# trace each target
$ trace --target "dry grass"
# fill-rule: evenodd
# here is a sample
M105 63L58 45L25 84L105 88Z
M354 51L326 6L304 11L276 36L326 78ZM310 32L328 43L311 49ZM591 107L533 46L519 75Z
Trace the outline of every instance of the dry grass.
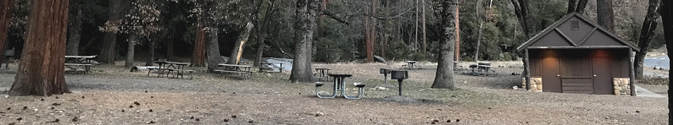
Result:
M254 73L255 78L247 80L239 80L206 73L202 68L196 68L195 80L189 80L148 77L145 72L129 73L129 68L124 68L119 65L111 66L95 66L92 73L81 75L66 75L66 81L76 93L47 97L29 96L19 97L0 96L0 123L35 124L251 124L314 124L429 124L435 120L440 124L667 124L666 99L623 96L546 93L539 93L511 90L512 86L520 82L520 75L509 75L513 72L520 72L521 68L505 66L496 68L498 75L492 76L469 76L456 72L455 83L458 89L452 90L430 88L434 75L433 63L419 63L423 69L410 71L411 78L404 81L404 96L423 101L412 103L387 100L386 97L397 95L396 81L389 80L387 84L383 83L382 75L378 74L378 68L387 67L398 68L404 63L388 64L315 64L314 67L324 67L331 68L330 73L347 73L355 75L346 81L348 86L357 81L366 84L365 98L360 100L347 100L342 98L322 99L315 97L314 85L310 83L289 83L287 79L290 73ZM15 74L10 71L0 73L0 87L10 87ZM372 90L376 85L391 88L383 91ZM328 83L322 91L328 91ZM348 91L353 94L353 90Z

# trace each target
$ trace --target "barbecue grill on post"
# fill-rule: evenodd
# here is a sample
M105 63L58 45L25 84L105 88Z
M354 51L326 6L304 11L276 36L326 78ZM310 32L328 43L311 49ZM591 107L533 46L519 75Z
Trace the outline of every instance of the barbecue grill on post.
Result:
M399 89L398 87L399 92L399 96L402 96L402 82L403 80L408 78L408 72L405 70L394 70L392 71L391 72L391 79L397 79L399 84Z
M391 69L381 68L380 69L380 74L384 74L384 83L387 84L387 75L391 73Z

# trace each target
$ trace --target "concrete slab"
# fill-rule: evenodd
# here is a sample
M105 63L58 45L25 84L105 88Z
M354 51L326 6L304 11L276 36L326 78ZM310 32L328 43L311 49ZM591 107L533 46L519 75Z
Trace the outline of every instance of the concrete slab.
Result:
M644 88L640 87L636 85L635 88L636 88L636 92L637 96L642 97L646 97L663 98L668 98L665 96L663 96L659 94L655 93Z

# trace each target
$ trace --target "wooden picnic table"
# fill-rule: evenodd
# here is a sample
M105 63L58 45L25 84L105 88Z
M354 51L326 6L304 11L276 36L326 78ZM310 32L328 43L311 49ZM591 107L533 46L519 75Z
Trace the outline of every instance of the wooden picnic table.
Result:
M225 70L232 71L242 71L249 72L250 70L253 66L246 65L242 65L230 64L221 63L217 65L220 67L224 67Z
M188 73L190 74L194 71L192 70L187 70L183 68L187 66L191 63L178 62L164 61L156 61L155 63L159 64L158 65L158 67L148 67L148 77L152 70L157 70L157 77L159 77L163 74L165 74L168 78L169 76L168 75L173 72L175 72L175 74L174 78L178 78L178 76L181 76L184 80L184 74ZM190 79L193 79L193 76L190 75Z
M278 66L277 67L274 63L266 62L262 62L260 63L259 72L262 72L266 70L273 70L273 68L278 68L279 72L282 72L283 70L283 63L276 63L280 65Z
M247 65L243 65L229 64L221 63L217 65L219 66L217 67L222 67L222 69L214 70L214 71L223 74L221 75L228 74L234 74L241 75L244 79L248 79L252 74L252 72L250 71L253 66Z
M90 68L92 64L91 61L92 60L97 57L95 55L91 56L82 56L70 55L66 55L65 58L65 62L64 66L74 71L78 71L76 70L80 68L78 67L84 67L84 73L86 73L90 71Z

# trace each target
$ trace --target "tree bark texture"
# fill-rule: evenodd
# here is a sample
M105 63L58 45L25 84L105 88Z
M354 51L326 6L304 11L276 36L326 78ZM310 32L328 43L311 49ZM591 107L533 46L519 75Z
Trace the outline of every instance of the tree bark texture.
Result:
M662 0L659 13L660 13L662 20L663 27L665 40L666 40L666 44L667 52L669 53L673 53L673 8L673 1L669 0ZM671 115L671 112L673 112L673 101L669 98L668 100L669 120L669 124L673 124L673 115ZM673 90L673 86L670 85L673 80L673 79L668 79L669 84L668 97L672 97L673 97L673 93L671 91L672 88ZM670 69L669 71L668 78L673 78L673 73ZM668 54L668 58L673 58L673 54ZM669 61L669 65L673 65L673 61Z
M512 3L514 7L515 13L517 17L523 31L526 38L527 39L531 38L531 34L527 23L529 19L528 16L528 8L529 8L526 0L511 0ZM528 64L529 66L527 57L528 58L526 54L526 59L522 59L523 65L524 65L524 69L522 72L522 74L528 74L529 69ZM526 80L527 84L527 89L530 90L530 85L528 85L529 81L530 80ZM529 77L524 77L527 79L529 79ZM527 55L527 50L526 53Z
M376 15L376 7L378 6L377 1L378 0L372 0L371 10L372 8L371 15L373 15L369 18L371 18L371 24L369 29L370 29L369 33L370 37L370 41L368 45L368 54L367 52L368 57L369 58L367 58L369 62L374 62L375 45L376 41L377 33L377 20L374 16Z
M454 61L460 61L460 24L459 26L460 22L460 6L459 4L456 8L455 13L456 11L455 21L455 25L456 29L455 34L456 39L455 40L455 44Z
M174 44L177 39L176 40L175 36L169 36L169 37L173 38L167 41L167 46L166 59L172 59L174 56Z
M422 30L423 36L422 34L423 41L422 39L421 53L425 55L428 53L426 53L427 49L427 44L426 40L427 42L426 27L426 22L425 11L425 7L426 5L425 0L422 0Z
M213 1L202 0L204 1L199 2L202 2L204 6L203 9L206 10L202 13L206 16L201 18L203 22L204 27L205 27L209 30L204 30L206 35L206 50L207 66L208 72L213 72L218 68L218 64L223 62L222 56L220 54L219 42L218 37L218 32L219 30L218 25L219 23L214 19L216 19L215 15L215 11L214 11L216 3Z
M528 16L528 5L527 0L511 0L515 10L515 13L521 26L525 36L526 36L526 39L530 38L532 36L529 28L528 23L530 19Z
M196 37L193 51L192 56L192 65L197 67L201 67L205 66L205 61L206 57L205 50L205 33L202 26L201 22L199 22L196 29Z
M568 7L567 11L568 15L570 13L576 12L578 13L582 13L584 12L584 8L585 8L588 1L589 0L569 0L568 3Z
M588 0L579 0L578 5L577 4L575 12L580 13L584 13L584 11L588 2Z
M415 13L415 18L414 22L415 20L414 33L414 43L412 47L412 50L414 50L414 52L417 52L419 42L418 41L418 34L419 20L418 22L419 18L419 0L415 0L416 4L415 5L415 10L414 15Z
M254 23L253 25L252 22L247 22L246 26L244 28L242 33L238 35L237 41L233 49L229 59L227 63L230 64L239 64L242 55L245 48L245 43L247 42L251 32L254 27Z
M109 33L105 33L105 34L101 48L100 52L97 58L99 62L106 64L114 64L116 52L115 48L116 46L116 40L117 34L108 32ZM117 21L122 18L123 18L123 16L126 11L130 7L131 1L129 0L110 0L109 3L110 7L108 9L108 21L111 22Z
M82 13L81 9L82 7L81 0L72 0L71 2L73 6L70 9L75 12L73 12L74 15L69 16L73 17L70 23L68 24L70 25L68 30L69 34L68 43L67 41L66 48L66 55L79 55L79 46L81 38L82 20Z
M599 25L600 25L607 30L613 33L615 33L614 28L614 16L613 5L612 0L597 0L597 21Z
M317 11L319 4L319 0L297 0L296 3L297 6L296 15L295 33L297 39L295 43L295 57L293 61L293 66L289 80L294 83L299 82L314 82L315 79L312 73L312 68L311 66L312 62L311 53L312 49L313 35L316 25L316 17Z
M578 0L568 0L567 14L568 13L572 13L576 11L576 8Z
M261 64L264 50L266 45L265 44L264 42L266 38L266 36L262 34L258 34L258 44L256 54L256 58L254 64L254 66L258 67Z
M130 34L127 42L128 42L126 59L125 63L125 67L133 67L134 65L134 61L135 45L138 41L137 35L133 33L132 33Z
M9 23L11 18L10 14L11 15L13 8L13 0L2 0L4 1L0 1L0 52L4 52L4 49L5 45L9 28ZM3 61L1 57L0 60L1 63Z
M431 88L437 88L454 89L453 63L455 35L456 28L455 25L455 11L458 4L458 0L434 0L435 10L436 15L440 15L440 23L443 30L442 34L440 36L440 51L438 59L438 65L435 78Z
M29 17L26 40L20 61L19 68L15 77L15 80L10 89L9 95L31 95L48 96L54 94L70 93L65 81L64 74L65 51L69 0L54 0L50 1L44 0L34 0L31 6L32 9Z
M206 52L208 66L208 70L209 72L213 72L218 66L217 67L218 64L223 62L222 58L220 54L218 36L218 28L214 27L208 28L211 29L206 37L208 38L208 41L206 43Z
M657 12L659 5L659 0L649 0L649 4L647 13L645 18L643 22L642 28L640 34L638 44L639 49L640 47L640 52L637 52L635 56L634 64L635 74L636 79L642 79L643 77L643 67L644 67L643 63L650 46L651 40L654 35L654 32L657 27L658 23L656 21L659 16Z
M147 60L145 66L152 66L154 65L154 61L156 57L155 56L155 51L156 41L154 40L150 40L149 43L148 47L149 51L150 58Z

